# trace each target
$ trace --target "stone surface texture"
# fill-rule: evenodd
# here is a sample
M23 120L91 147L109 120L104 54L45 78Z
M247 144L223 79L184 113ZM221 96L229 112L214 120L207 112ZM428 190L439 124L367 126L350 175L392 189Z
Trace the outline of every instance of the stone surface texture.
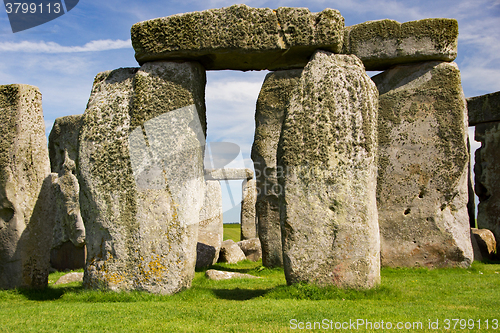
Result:
M51 171L57 175L57 181L55 191L55 222L52 248L56 249L61 247L64 242L70 241L77 247L83 247L85 240L85 229L80 210L79 197L79 184L76 175L76 162L78 159L78 139L83 117L82 115L57 118L54 123L53 127L49 136L49 156L51 160Z
M441 62L426 62L418 64L397 66L372 78L380 91L379 106L379 161L377 195L381 241L381 262L383 266L400 267L426 266L431 267L469 266L473 259L467 206L468 198L468 186L467 109L461 85L460 72L455 63Z
M251 279L260 278L249 274L240 273L236 272L221 271L215 270L208 270L204 273L208 279L217 281L238 278L238 279L245 278Z
M490 122L486 123L477 124L475 128L475 140L481 142L481 147L476 150L474 171L475 173L475 191L479 199L477 219L477 224L478 228L487 229L491 230L497 240L500 240L500 122ZM500 242L497 242L497 253L500 253Z
M500 122L500 92L496 92L489 94L468 98L467 102L469 121L469 126L474 126L480 123L493 122Z
M218 261L221 262L226 262L231 264L233 263L237 263L241 261L246 259L246 257L244 253L241 249L233 240L230 239L223 242L222 243L219 257Z
M251 154L255 170L258 193L256 205L256 215L258 223L258 232L262 247L262 260L265 267L283 266L281 232L279 206L279 197L283 194L278 183L276 155L283 122L286 110L293 90L296 86L302 72L302 69L277 71L267 74L259 94L256 106L255 121L255 134Z
M223 169L205 169L205 178L208 180L245 180L252 179L254 175L253 170L246 168L225 168Z
M254 178L249 180L244 180L242 184L242 197L240 217L241 223L241 235L240 237L242 240L256 238L257 236L257 226L256 205L257 193L256 182Z
M494 259L496 252L497 247L497 243L494 235L491 231L487 229L483 229L471 228L474 237L478 245L482 258Z
M206 187L204 203L200 213L198 233L197 256L196 267L206 267L216 263L218 259L223 236L222 193L219 181L210 181L206 181Z
M453 61L457 55L458 25L456 19L432 18L402 23L387 19L366 22L345 28L344 47L343 53L353 54L362 60L366 70L385 70L394 65L436 60L445 61Z
M376 201L376 177L378 92L374 84L367 75L361 61L353 55L338 55L318 50L305 68L293 93L286 113L278 149L278 165L284 169L284 175L278 179L285 193L280 206L284 266L287 283L307 282L322 285L334 285L344 288L371 288L380 282L380 248Z
M0 289L9 289L18 287L35 288L43 288L48 284L50 246L52 242L53 214L51 210L53 199L53 179L50 174L50 167L42 108L41 92L35 86L14 84L0 86L0 156Z
M252 8L245 5L234 5L230 7L181 14L140 22L133 25L131 31L132 43L136 53L135 57L140 64L150 61L163 60L197 60L208 70L232 69L239 70L252 70L296 68L304 67L314 51L320 48L337 53L341 52L343 40L344 19L337 10L326 9L319 13L310 13L307 8L293 8L281 7L275 10L267 8Z
M259 239L260 238L251 238L253 239L248 239L240 241L236 243L238 245L245 255L247 259L255 262L262 258L262 252L261 243Z
M128 68L100 73L96 76L84 118L79 140L79 178L81 186L81 209L86 228L87 258L84 280L84 287L115 290L141 290L161 294L170 294L190 287L194 274L199 214L204 201L203 148L206 128L204 100L205 72L201 65L194 63L155 62L146 64L139 68Z
M78 272L71 272L60 277L55 283L55 285L65 284L69 283L78 282L82 282L83 280L84 273Z

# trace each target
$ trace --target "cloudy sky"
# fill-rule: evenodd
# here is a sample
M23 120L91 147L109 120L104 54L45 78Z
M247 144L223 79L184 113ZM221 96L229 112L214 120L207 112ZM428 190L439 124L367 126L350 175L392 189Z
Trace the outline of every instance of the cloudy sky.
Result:
M95 75L99 72L122 67L137 67L130 39L130 28L136 22L174 14L229 6L240 2L225 0L173 0L169 1L139 0L80 0L77 6L65 15L47 23L22 32L12 33L6 12L0 15L0 84L22 83L37 86L42 93L44 115L48 133L55 118L84 112ZM388 18L402 22L433 17L456 18L459 23L459 38L457 63L461 70L465 96L470 97L500 91L500 0L431 0L410 1L388 0L311 0L279 1L250 0L245 2L248 6L276 8L281 6L308 7L313 13L328 8L338 9L344 15L346 26L373 20ZM232 165L251 167L250 152L253 139L255 102L262 82L267 72L212 71L207 73L206 99L208 126L207 142L232 142L241 146L241 157ZM241 183L233 183L231 188L236 203L240 198ZM225 194L225 211L232 207L232 203ZM237 210L225 220L237 219Z

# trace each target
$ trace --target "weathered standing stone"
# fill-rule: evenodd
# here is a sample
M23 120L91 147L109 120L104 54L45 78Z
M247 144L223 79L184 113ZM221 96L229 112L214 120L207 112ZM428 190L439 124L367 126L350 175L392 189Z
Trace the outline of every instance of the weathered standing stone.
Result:
M366 22L345 28L344 45L344 53L353 54L362 60L366 70L383 70L395 65L434 60L453 61L457 55L458 25L456 19L432 18L402 23L388 19Z
M218 259L221 245L223 238L223 227L222 196L221 187L219 181L208 180L206 183L206 187L204 204L200 212L200 222L198 232L197 256L196 267L206 267L216 263Z
M23 287L43 288L48 284L50 246L52 241L53 220L52 216L53 186L50 167L42 108L41 95L37 87L26 85L15 84L0 86L0 156L0 289Z
M296 88L293 92L285 118L278 148L278 165L284 169L284 175L278 179L284 191L280 207L283 242L283 257L286 279L289 284L303 281L325 285L335 285L346 288L367 288L375 286L380 281L380 254L376 199L377 114L378 94L376 87L367 75L360 60L352 55L337 55L318 50L305 68Z
M500 122L485 123L477 124L475 128L475 140L481 142L481 147L476 151L474 172L475 170L475 190L479 199L477 221L478 228L487 229L491 230L498 241L500 238ZM500 253L500 241L497 244L497 253Z
M246 257L244 253L241 249L233 240L230 239L223 242L222 243L219 257L218 261L221 262L233 263L237 263L241 261L246 259Z
M240 212L241 220L241 240L250 239L257 237L257 218L255 208L257 195L256 182L253 178L248 180L244 180L242 184L242 191L241 214Z
M79 167L81 190L81 209L87 233L87 262L84 280L85 287L117 290L144 290L155 293L170 294L190 286L194 273L199 213L204 201L203 150L205 127L205 114L204 97L205 71L198 63L155 62L146 64L139 68L120 69L101 73L96 76L80 134Z
M500 121L500 91L494 93L473 97L467 99L467 103L469 120L469 126L474 126L480 123L492 122L496 122Z
M434 267L467 266L473 261L467 205L468 199L468 169L469 157L467 147L467 110L461 85L459 69L456 64L444 62L427 62L413 65L397 66L372 78L376 84L380 94L379 103L379 161L377 195L381 241L381 262L383 266L421 266Z
M278 144L286 109L293 90L296 86L302 72L302 69L277 71L267 74L257 100L255 118L255 135L251 155L256 173L256 179L258 191L256 206L256 215L258 222L258 232L262 247L262 255L263 265L267 267L283 266L279 203L279 196L283 194L278 183L276 157Z
M140 64L150 61L163 60L198 60L207 70L220 69L253 70L293 68L303 68L311 55L319 48L338 53L342 50L344 19L337 10L326 9L319 13L310 13L307 8L293 8L281 7L275 10L267 8L252 8L245 5L234 5L230 7L181 14L140 22L133 25L131 31L132 43L136 53L135 57Z
M85 249L81 249L85 243L85 227L80 213L79 194L79 185L76 175L76 162L78 159L78 139L83 117L82 115L59 117L55 121L51 132L49 136L49 156L51 160L51 171L57 175L57 180L55 188L55 223L51 254L51 266L59 270L84 268L81 264L85 262ZM67 244L68 240L74 245Z

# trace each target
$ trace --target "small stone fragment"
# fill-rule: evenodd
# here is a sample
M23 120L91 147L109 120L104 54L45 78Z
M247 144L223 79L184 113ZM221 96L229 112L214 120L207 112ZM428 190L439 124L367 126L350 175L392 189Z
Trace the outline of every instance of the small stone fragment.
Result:
M223 242L222 243L219 257L218 262L224 262L232 264L237 263L241 261L246 259L246 257L244 253L241 249L233 240L230 239Z
M65 284L69 283L78 282L83 282L83 279L84 273L80 272L71 272L60 277L55 283L55 285Z
M239 279L243 278L252 279L261 278L259 277L253 276L249 274L245 274L236 272L232 272L213 270L208 270L204 273L208 279L217 281L231 279L235 279L235 278Z
M260 238L253 238L251 239L243 240L239 242L236 243L241 249L245 255L247 259L255 262L262 258L262 254L261 243L259 239Z

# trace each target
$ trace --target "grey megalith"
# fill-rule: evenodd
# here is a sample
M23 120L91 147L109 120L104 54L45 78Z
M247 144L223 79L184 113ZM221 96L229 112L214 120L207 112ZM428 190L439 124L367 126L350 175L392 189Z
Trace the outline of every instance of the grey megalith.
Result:
M267 74L257 100L255 116L255 134L251 154L254 165L258 192L256 206L256 215L258 222L258 232L262 247L262 260L265 267L283 266L279 203L279 198L283 193L278 183L278 174L276 157L278 145L286 110L293 90L296 86L302 73L301 69L276 71Z
M41 92L35 86L14 84L0 86L0 156L0 289L7 289L19 287L42 288L48 284L50 246L52 242L53 221L52 217L53 187L53 179L50 174L50 167L42 108Z
M377 194L381 240L381 262L383 266L400 267L426 266L431 267L469 266L473 260L467 204L468 200L468 172L469 158L467 144L467 109L461 85L460 72L455 63L441 62L426 62L417 64L397 66L372 78L380 91L379 106L379 164Z
M81 186L81 209L86 228L88 253L84 281L85 287L117 290L143 290L160 294L171 294L190 286L194 274L199 213L204 201L203 148L206 128L204 99L205 71L198 63L155 62L146 64L139 68L120 69L101 73L96 76L80 134L79 163L79 178Z
M337 55L318 50L305 68L291 99L286 113L278 149L278 166L282 167L284 174L279 180L284 192L280 207L283 248L283 261L287 283L308 282L324 285L334 285L344 288L372 288L380 282L380 248L376 201L376 177L378 92L359 59L351 55Z

